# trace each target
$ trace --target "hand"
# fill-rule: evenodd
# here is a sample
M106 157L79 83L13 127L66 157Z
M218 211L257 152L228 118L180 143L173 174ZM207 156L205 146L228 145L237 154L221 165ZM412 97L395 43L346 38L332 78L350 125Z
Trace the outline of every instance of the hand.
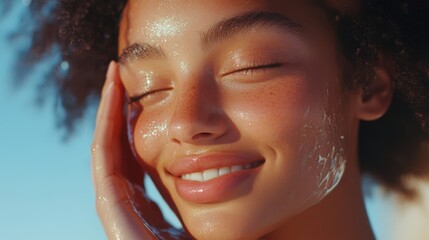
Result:
M124 90L119 77L118 67L115 62L110 62L103 90L99 109L97 114L96 127L92 149L92 167L96 198L96 208L104 229L109 239L123 239L127 240L142 239L184 239L189 238L182 232L171 227L164 219L157 205L148 198L143 187L143 181L144 173L142 167L136 162L131 151L126 134L126 127L123 109Z

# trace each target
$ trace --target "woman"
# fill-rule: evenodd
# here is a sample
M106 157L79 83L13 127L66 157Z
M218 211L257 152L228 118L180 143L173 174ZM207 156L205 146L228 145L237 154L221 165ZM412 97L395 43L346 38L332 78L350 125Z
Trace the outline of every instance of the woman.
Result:
M115 48L115 22L119 21L117 52L119 61L110 63L102 93L92 151L94 180L97 197L97 210L108 237L114 239L179 238L216 239L374 239L366 214L360 184L360 169L368 170L387 184L405 193L410 192L399 179L410 173L418 174L423 165L424 145L428 139L427 131L429 94L428 68L427 19L419 11L429 6L426 2L374 1L144 1L131 0L123 3L86 3L82 5L72 1L64 1L60 6L62 47L73 54L63 56L76 70L71 69L66 79L94 74L81 70L95 51L106 51L95 64L102 64ZM145 198L141 182L145 171L151 176L164 197L182 221L186 231L175 231L165 223L156 206ZM78 86L74 83L63 88L77 100L83 100L71 86ZM128 103L127 118L123 113L124 98ZM414 22L408 18L411 14L422 21ZM78 101L70 101L70 106L83 105ZM94 89L89 81L87 89Z

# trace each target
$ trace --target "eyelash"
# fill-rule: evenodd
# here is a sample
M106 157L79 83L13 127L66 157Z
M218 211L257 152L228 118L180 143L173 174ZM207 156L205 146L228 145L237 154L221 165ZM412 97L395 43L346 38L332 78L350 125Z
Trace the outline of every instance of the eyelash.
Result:
M251 66L242 68L226 73L222 74L222 77L228 75L239 73L246 75L255 73L257 71L265 71L269 69L275 68L283 66L283 64L281 63L273 63L269 64L265 64L261 65L255 64ZM137 96L131 97L129 99L127 104L131 104L137 102L146 97L152 94L168 90L170 90L173 88L161 88L163 89L159 89L151 91L146 92Z
M245 67L222 74L222 77L228 75L239 73L246 75L256 73L254 72L261 71L265 71L269 69L275 68L283 66L283 63L272 63L268 64L261 64L263 65L258 64L254 64L248 67Z
M154 91L149 91L139 95L133 97L129 97L128 104L131 104L137 102L146 97L152 94L153 94L164 91L170 90L173 88L161 88L163 89L152 90Z

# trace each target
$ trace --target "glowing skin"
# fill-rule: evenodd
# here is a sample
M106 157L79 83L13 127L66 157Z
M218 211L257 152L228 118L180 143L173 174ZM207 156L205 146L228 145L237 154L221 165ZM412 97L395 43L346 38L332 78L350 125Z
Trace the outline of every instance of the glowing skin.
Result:
M159 182L159 186L173 202L188 231L197 239L250 239L264 236L279 228L288 220L324 199L338 184L344 173L346 161L355 162L357 131L356 104L359 95L344 90L334 34L329 21L321 9L303 1L195 1L131 1L121 28L120 51L134 44L152 44L158 56L127 58L121 62L121 77L128 95L135 100L129 107L130 131L129 137L141 162ZM257 23L241 31L213 42L201 40L220 22L250 12L280 14L294 22L288 28ZM237 172L203 181L205 169L221 172L221 167L234 167ZM357 167L353 165L351 174L356 172ZM189 171L183 166L189 163ZM208 172L211 177L216 173Z
M147 25L148 26L145 30L141 32L142 35L147 34L149 34L149 39L154 39L165 38L164 42L166 42L168 38L172 38L179 35L186 26L186 22L181 19L177 18L173 16L174 17L164 18L159 19L155 22L148 22Z

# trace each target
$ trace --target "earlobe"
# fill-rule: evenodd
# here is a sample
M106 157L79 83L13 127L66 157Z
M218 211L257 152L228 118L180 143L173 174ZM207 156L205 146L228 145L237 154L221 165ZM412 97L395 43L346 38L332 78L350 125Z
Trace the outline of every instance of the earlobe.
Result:
M359 119L366 121L372 121L377 119L384 115L388 110L392 100L394 91L393 86L393 68L392 64L387 64L383 57L379 55L378 59L378 63L374 70L375 71L375 75L371 82L364 88L366 89L361 91L361 95L359 105Z

